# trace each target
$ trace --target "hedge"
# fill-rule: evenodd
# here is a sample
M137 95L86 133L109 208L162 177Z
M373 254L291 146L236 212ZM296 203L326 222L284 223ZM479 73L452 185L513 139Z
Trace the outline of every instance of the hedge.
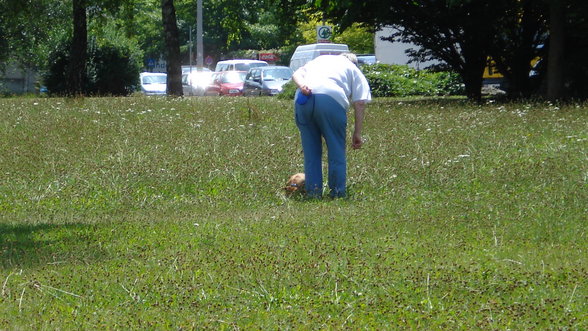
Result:
M370 85L373 97L436 96L459 95L464 93L464 87L460 77L455 73L445 71L417 70L406 65L398 65L377 64L373 65L362 65L361 69L366 77ZM284 91L278 96L282 99L293 99L296 88L294 82L290 82L284 86Z

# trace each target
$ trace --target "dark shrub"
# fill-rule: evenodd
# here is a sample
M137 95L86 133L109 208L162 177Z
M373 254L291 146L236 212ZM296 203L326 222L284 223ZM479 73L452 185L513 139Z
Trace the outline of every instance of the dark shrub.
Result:
M45 73L43 75L43 81L50 94L62 95L66 94L67 90L66 80L67 78L67 67L69 63L69 57L70 41L60 43L48 57L50 62Z
M84 94L89 95L115 95L117 96L131 94L136 88L141 67L141 58L138 51L127 45L107 42L99 46L93 38L89 42L85 76L85 85L83 89ZM50 94L63 95L68 93L66 83L67 79L67 68L70 62L69 53L71 41L63 42L49 57L51 62L48 67L47 72L43 75L44 81L48 89Z

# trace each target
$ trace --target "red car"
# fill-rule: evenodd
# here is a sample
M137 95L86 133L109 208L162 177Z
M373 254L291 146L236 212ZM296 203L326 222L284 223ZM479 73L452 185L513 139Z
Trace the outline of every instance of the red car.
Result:
M211 85L209 85L206 91L206 95L217 95L238 96L243 95L243 88L245 77L248 72L242 71L224 71L222 72L216 72L213 74L212 81Z

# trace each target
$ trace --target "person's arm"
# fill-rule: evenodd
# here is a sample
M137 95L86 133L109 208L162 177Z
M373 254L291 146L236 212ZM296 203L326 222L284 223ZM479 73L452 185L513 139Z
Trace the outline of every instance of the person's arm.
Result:
M293 74L292 79L304 95L308 95L307 96L311 94L311 90L306 83L304 76L300 70L298 70Z
M359 149L363 145L362 132L363 126L363 122L365 115L365 110L366 102L362 100L353 103L354 112L355 118L354 127L354 131L352 137L352 149Z

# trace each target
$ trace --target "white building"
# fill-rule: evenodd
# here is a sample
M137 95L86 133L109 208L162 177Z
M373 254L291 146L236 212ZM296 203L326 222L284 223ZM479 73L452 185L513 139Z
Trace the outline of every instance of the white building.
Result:
M36 84L37 84L39 77L38 73L30 69L22 69L14 63L8 63L4 70L0 70L0 93L18 94L29 93L38 93Z
M393 64L406 65L418 69L424 69L431 65L441 63L438 61L415 62L409 63L410 59L405 52L408 49L417 49L420 47L413 44L398 42L392 42L380 39L383 37L388 37L396 30L391 27L385 27L376 32L374 39L375 54L378 61L384 64Z

